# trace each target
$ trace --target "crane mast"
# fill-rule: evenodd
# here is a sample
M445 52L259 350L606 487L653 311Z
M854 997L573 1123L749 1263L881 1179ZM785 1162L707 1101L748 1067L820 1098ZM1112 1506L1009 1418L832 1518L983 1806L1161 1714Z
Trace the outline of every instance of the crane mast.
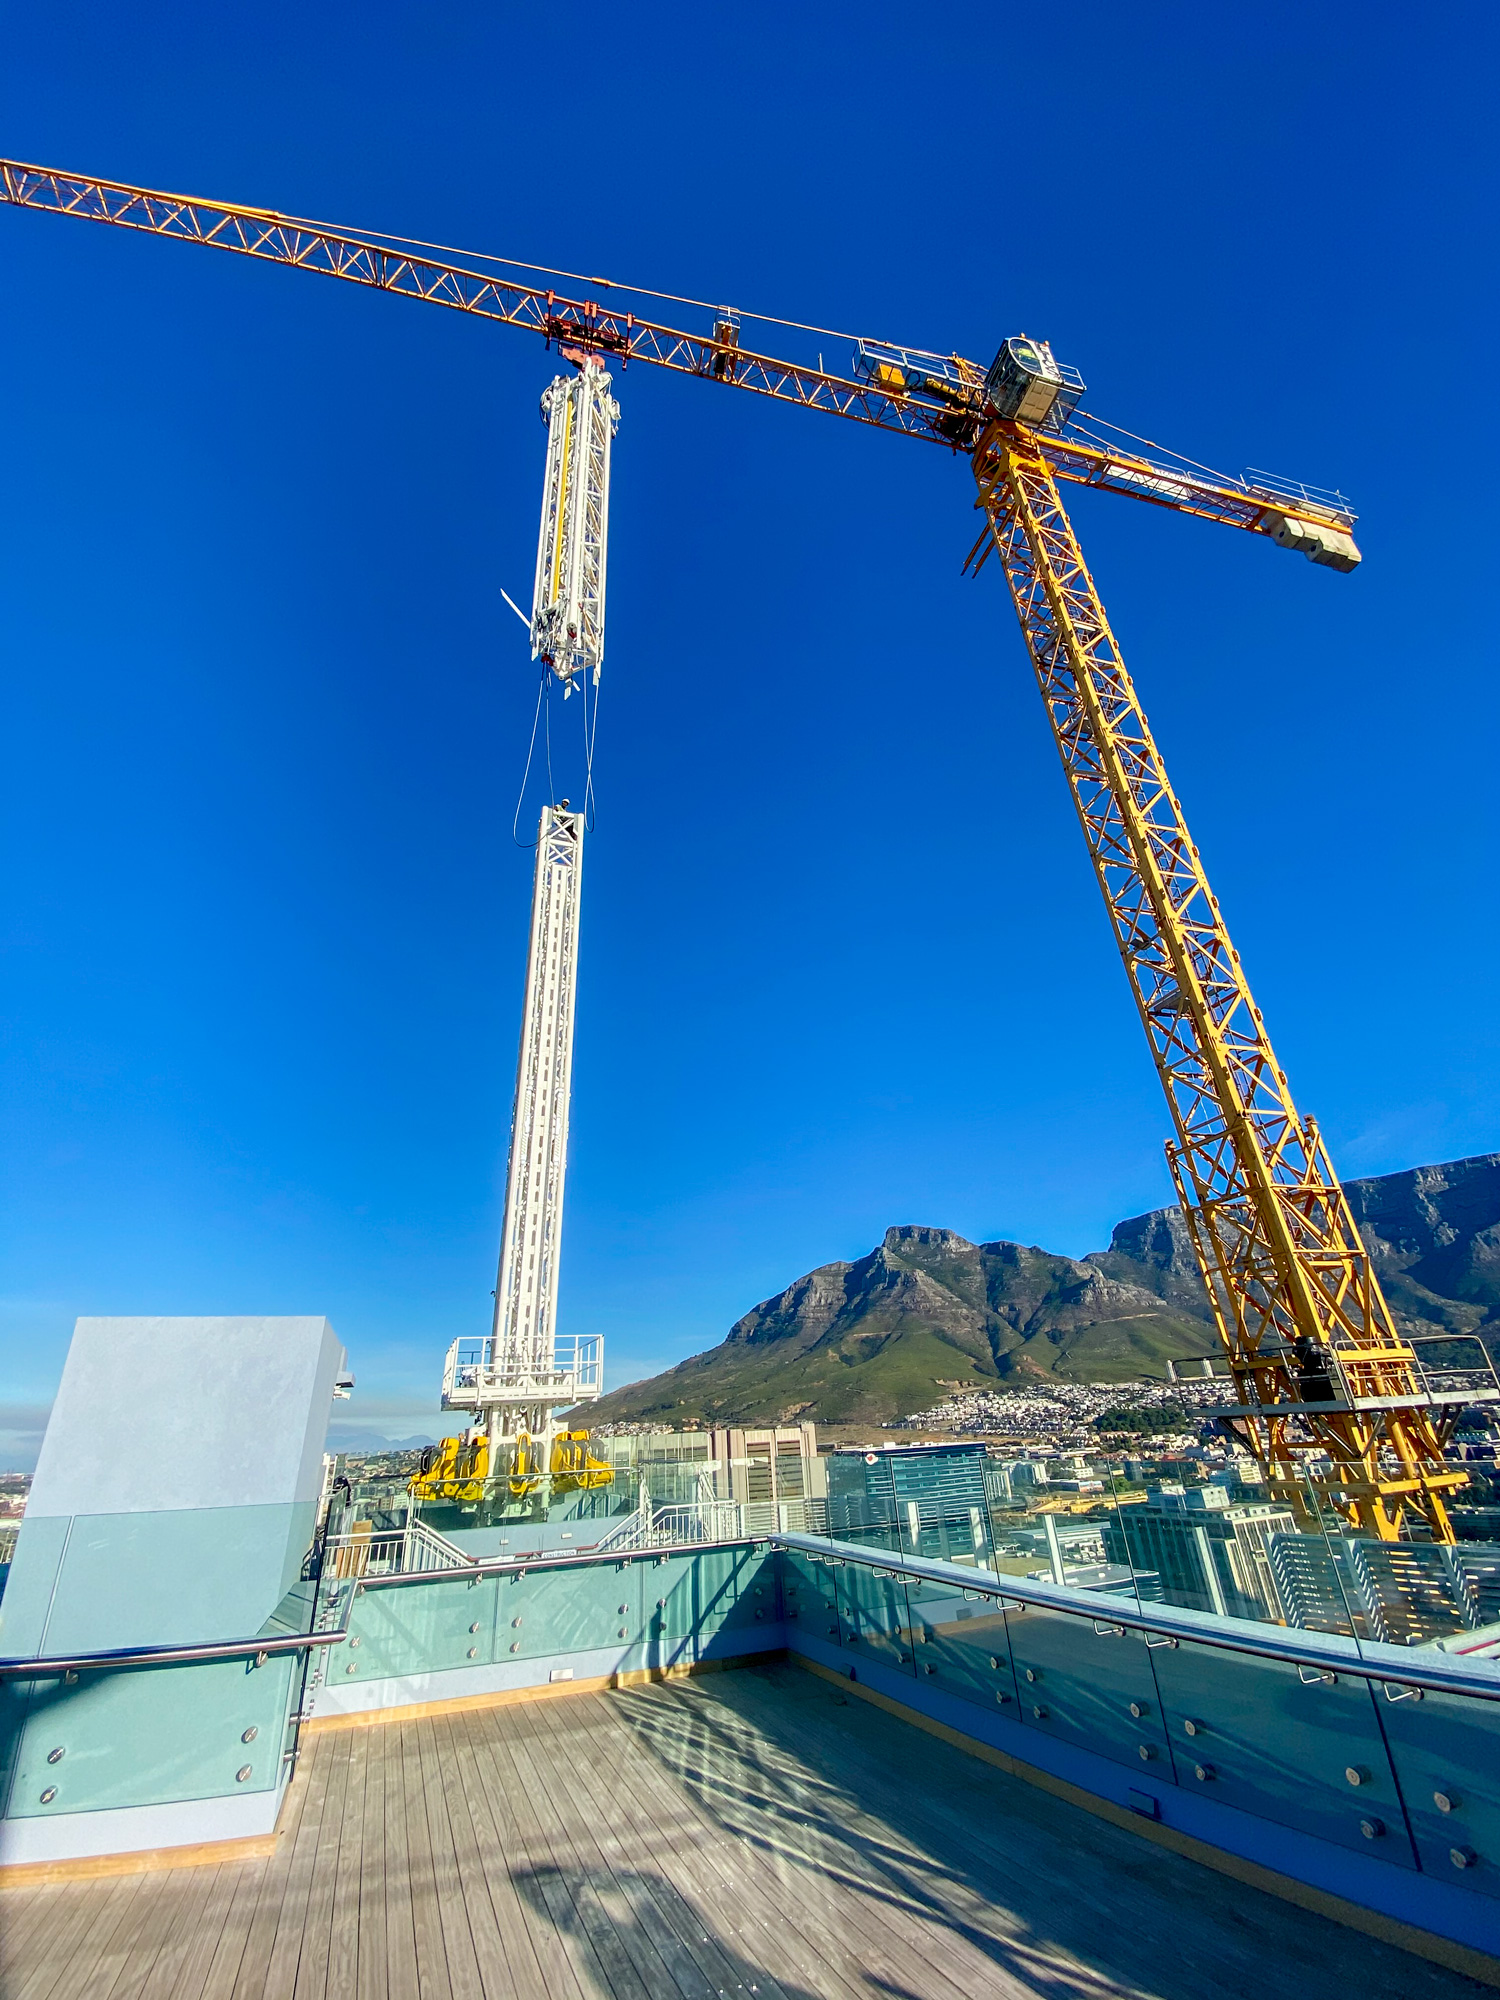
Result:
M1454 1538L1445 1501L1467 1476L1443 1462L1459 1409L1472 1400L1500 1401L1495 1372L1426 1366L1401 1335L1312 1119L1297 1113L1057 489L1060 480L1117 494L1270 538L1316 563L1346 573L1360 563L1352 512L1340 496L1250 471L1239 477L1092 431L1077 404L1085 390L1045 343L1018 334L1005 341L988 370L955 355L858 340L847 376L759 353L743 342L740 315L720 308L708 333L453 262L402 239L0 159L0 201L179 239L419 299L541 334L579 367L543 398L551 432L531 629L534 650L570 692L580 671L597 677L603 632L609 441L616 416L601 358L631 359L944 446L970 457L985 525L969 563L999 554L1171 1116L1166 1151L1236 1399L1218 1413L1305 1522L1330 1510L1352 1529L1390 1540L1414 1529L1442 1542ZM581 831L571 815L543 815L522 1057L539 1022L544 1081L535 1136L514 1140L495 1328L477 1362L449 1354L447 1406L490 1412L479 1427L517 1441L522 1418L550 1433L550 1407L537 1374L567 1375L581 1396L589 1363L559 1371L553 1319L566 1135L566 1077L559 1112L560 995L537 956L539 938L570 937L575 955ZM546 1262L534 1293L525 1289L536 1232ZM516 1133L533 1134L518 1083Z
M1444 1397L1424 1383L1413 1346L1400 1335L1313 1120L1299 1116L1038 439L1018 423L995 421L976 445L973 462L989 543L998 552L1174 1126L1168 1160L1237 1394L1222 1413L1261 1462L1271 1489L1307 1520L1310 1499L1326 1501L1356 1530L1395 1540L1408 1509L1442 1542L1454 1539L1444 1499L1467 1478L1445 1464L1438 1416ZM1332 1470L1310 1469L1324 1453Z

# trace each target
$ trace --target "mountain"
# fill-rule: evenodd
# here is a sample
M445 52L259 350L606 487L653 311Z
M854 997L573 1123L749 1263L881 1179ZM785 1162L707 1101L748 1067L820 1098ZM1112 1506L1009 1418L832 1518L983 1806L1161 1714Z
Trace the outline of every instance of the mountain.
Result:
M367 1455L414 1450L426 1447L436 1442L431 1436L423 1435L394 1438L354 1424L346 1426L337 1423L330 1428L326 1442L326 1449L335 1452Z
M1214 1333L1180 1210L1154 1210L1116 1225L1108 1249L1077 1259L1006 1241L977 1245L946 1229L909 1225L891 1229L867 1257L820 1266L738 1320L723 1343L654 1378L612 1391L589 1409L589 1422L726 1423L765 1424L798 1420L888 1422L960 1388L1019 1386L1049 1379L1106 1382L1166 1374L1165 1362L1209 1352ZM1478 1331L1500 1355L1500 1153L1346 1184L1351 1205L1401 1327L1412 1335Z

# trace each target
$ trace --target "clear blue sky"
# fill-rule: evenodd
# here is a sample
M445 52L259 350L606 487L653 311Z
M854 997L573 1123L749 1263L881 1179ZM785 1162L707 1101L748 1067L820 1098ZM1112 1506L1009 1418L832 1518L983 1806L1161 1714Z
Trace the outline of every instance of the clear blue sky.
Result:
M1344 579L1258 539L1086 494L1075 517L1299 1102L1321 1117L1342 1171L1368 1174L1497 1147L1493 275L1495 13L1388 6L710 9L58 4L9 21L0 124L8 154L562 265L983 358L1023 327L1083 369L1098 413L1230 471L1251 463L1345 489L1360 506L1364 569ZM528 594L543 443L536 398L557 365L534 338L326 281L64 220L3 210L4 692L4 1248L0 1460L24 1463L77 1313L327 1312L348 1344L360 1384L349 1418L391 1435L431 1428L442 1350L488 1323L525 944L530 859L509 837L535 686L523 635L498 593ZM563 1327L604 1332L615 1383L709 1345L759 1297L909 1221L1085 1252L1121 1217L1166 1201L1165 1116L999 575L960 579L974 524L965 466L937 450L638 368L621 383L597 825L587 871Z

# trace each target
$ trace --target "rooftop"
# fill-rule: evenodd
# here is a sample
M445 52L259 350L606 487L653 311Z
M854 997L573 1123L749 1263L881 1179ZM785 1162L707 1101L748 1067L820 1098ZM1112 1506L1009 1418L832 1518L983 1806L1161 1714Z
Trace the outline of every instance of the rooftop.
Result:
M350 2000L807 2000L1030 2000L1196 2000L1237 1991L1277 2000L1337 1989L1371 2000L1458 2000L1490 1989L1196 1863L930 1736L825 1677L781 1663L626 1689L309 1726L271 1856L0 1891L0 1993L8 2000L250 2000L350 1995Z

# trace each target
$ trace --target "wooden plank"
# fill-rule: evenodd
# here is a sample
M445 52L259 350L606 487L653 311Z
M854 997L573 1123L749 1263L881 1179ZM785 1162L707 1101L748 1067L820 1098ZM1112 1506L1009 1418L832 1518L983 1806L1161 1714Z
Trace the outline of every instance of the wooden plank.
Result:
M927 1849L909 1838L901 1824L903 1802L888 1773L875 1772L875 1798L896 1808L875 1814L866 1808L866 1793L842 1764L836 1786L801 1758L766 1744L766 1776L776 1789L791 1843L810 1878L833 1889L830 1931L848 1947L858 1940L864 1960L888 1983L916 1984L923 1991L961 1994L1006 1978L1000 1959L1012 1943L993 1906L982 1897L968 1896L963 1925L953 1923L963 1878L956 1870L935 1867ZM790 1727L785 1707L777 1710L782 1731Z
M557 1879L545 1846L532 1827L529 1813L516 1810L516 1772L499 1745L498 1732L504 1726L499 1718L477 1714L461 1717L474 1757L479 1786L494 1829L495 1851L501 1858L545 1977L548 1992L566 1990L588 2000L610 1989L610 1981L588 1934L578 1924L572 1902Z
M497 1814L492 1795L494 1772L471 1717L456 1715L444 1721L455 1753L458 1790L472 1827L474 1845L505 1956L506 1977L518 1995L545 1994L560 2000L588 2000L573 1962L547 1911L520 1894L512 1872L519 1858L507 1845L503 1814Z
M680 1665L661 1670L624 1671L562 1683L537 1683L530 1686L446 1698L441 1700L342 1713L332 1712L314 1716L301 1723L302 1736L345 1730L395 1725L432 1716L558 1700L630 1686L651 1684L731 1671L782 1655L759 1653Z
M289 1995L294 1991L324 1813L328 1806L329 1758L310 1753L303 1769L306 1788L302 1808L284 1868L279 1857L267 1879L267 1889L249 1939L236 1990L236 2000L258 2000L261 1994ZM280 1875L279 1895L274 1885L277 1871Z
M443 1715L432 1719L431 1732L436 1775L443 1787L455 1866L461 1883L472 1945L485 2000L527 2000L546 1991L529 1933L514 1905L516 1900L507 1875L504 1882L509 1896L498 1905L486 1867L463 1769L466 1754L458 1744L451 1719ZM502 1921L501 1910L508 1912L508 1921Z
M33 1972L20 1986L14 2000L72 2000L86 1992L95 1967L99 1965L112 1940L127 1923L148 1877L135 1875L113 1879L106 1891L96 1899L85 1890L76 1891L86 1905L85 1920L62 1954L49 1950Z
M432 1837L421 1752L421 1738L427 1723L413 1723L400 1732L413 1920L421 2000L455 2000L439 1903Z
M107 1908L100 1911L101 1921L90 1927L74 1952L46 1989L50 2000L74 2000L74 1995L92 1994L97 1986L106 1991L119 1972L123 1955L142 1921L149 1877L142 1875L129 1878L129 1892L111 1899Z
M136 2000L139 1990L170 1941L183 1908L184 1894L194 1879L156 1873L147 1880L137 1907L137 1919L129 1935L118 1937L105 1965L98 1967L91 1982L89 2000Z
M296 2000L325 2000L333 1905L338 1873L338 1859L344 1834L349 1756L349 1739L334 1738L317 1746L319 1761L326 1765L324 1801L312 1864L293 1990Z
M48 2000L69 1986L77 1993L96 1964L112 1930L117 1927L129 1903L140 1894L140 1876L120 1876L93 1892L81 1886L68 1890L68 1919L53 1932L33 1941L40 1947L18 1980L6 1987L6 2000Z
M435 1738L436 1722L430 1718L414 1726L414 1735L419 1758L434 1888L434 1901L453 2000L485 2000L470 1922L465 1886L458 1863L455 1840ZM488 1900L482 1885L476 1885L476 1900Z
M197 1922L187 1940L187 1948L179 1961L173 1984L165 2000L199 2000L207 1983L209 1970L232 1906L241 1870L225 1865L212 1873L208 1895Z
M789 1902L772 1866L748 1843L728 1844L719 1828L642 1743L632 1709L637 1696L631 1695L611 1704L622 1734L629 1739L632 1761L620 1795L640 1826L641 1834L699 1920L700 1933L710 1930L733 1939L756 1986L770 1979L787 1988L809 1986L820 1992L852 1994L863 1989L828 1965L821 1929L793 1902Z
M419 1987L422 2000L453 2000L437 1894L419 1737L426 1724L412 1723L400 1731L408 1862Z
M616 1924L617 1909L613 1914L570 1843L561 1832L527 1748L526 1739L538 1718L515 1716L509 1727L496 1731L496 1749L514 1772L515 1797L524 1801L538 1840L539 1879L559 1891L558 1920L588 1939L615 2000L653 2000L653 1991L671 1992L671 1980L656 1955L635 1938L628 1923Z
M388 1990L385 1879L386 1755L388 1738L383 1734L364 1738L365 1768L364 1806L361 1829L358 1916L356 2000L383 2000Z
M61 1968L82 1945L90 1926L98 1920L105 1884L96 1886L81 1884L58 1884L35 1892L39 1900L32 1925L11 1929L8 1923L0 1926L0 1936L5 1942L5 1984L2 1990L6 1996L37 1991L39 1980L56 1981ZM0 1918L9 1914L10 1894L0 1901Z
M324 1991L328 2000L356 2000L358 1981L360 1896L368 1743L361 1734L348 1737L342 1745L346 1764L343 1808L340 1821L338 1851L333 1863L334 1879L329 1920L329 1939Z
M1213 1876L1186 1858L1165 1862L1131 1831L1102 1823L1088 1810L1007 1775L860 1703L847 1736L847 1762L857 1773L868 1758L879 1775L854 1780L862 1804L880 1799L879 1784L900 1801L892 1808L948 1877L943 1894L955 1927L993 1928L1007 1908L1017 1928L1004 1948L1005 1962L1040 1987L1053 1972L1076 1985L1081 1975L1113 1992L1161 1980L1165 1968L1153 1940L1174 1938L1170 1992L1253 1991L1280 1995L1328 1987L1394 1996L1454 1994L1451 1977L1298 1914L1257 1894L1226 1893ZM776 1721L796 1754L799 1731L814 1711L782 1712L777 1691ZM802 1759L810 1766L829 1753L809 1741Z
M308 1766L300 1758L282 1803L277 1854L267 1861L250 1864L235 1873L234 1892L203 1985L203 2000L230 2000L236 1989L259 1911L268 1895L279 1890L301 1822L308 1793Z
M757 1880L759 1871L748 1854L720 1854L718 1831L642 1757L630 1767L630 1779L618 1795L621 1812L655 1860L705 1946L716 1938L724 1952L754 1971L753 1985L800 1993L805 1989L851 1995L856 1989L846 1982L824 1983L821 1945L804 1937L782 1903L765 1899L774 1884Z
M925 1852L899 1837L895 1824L862 1813L856 1791L841 1763L837 1787L810 1780L803 1761L782 1755L762 1730L755 1755L786 1841L786 1866L797 1871L803 1896L824 1889L828 1935L888 1983L913 1983L923 1991L967 1991L975 1981L992 1982L998 1969L973 1938L954 1935ZM723 1707L720 1724L731 1729L735 1720Z
M159 2000L170 1994L213 1887L216 1871L195 1869L163 1879L162 1920L155 1950L147 1953L137 1944L128 1966L112 1989L108 2000L141 2000L147 1995ZM90 2000L103 2000L96 1993Z
M926 1852L951 1862L943 1900L966 1924L990 1934L1012 1951L1031 1922L1009 1910L1014 1886L1024 1882L1030 1896L1077 1909L1080 1856L1087 1856L1088 1872L1104 1878L1118 1866L1100 1848L1101 1835L1086 1818L1059 1825L1060 1841L1047 1824L1052 1812L1032 1790L954 1751L943 1751L900 1721L881 1715L880 1723L851 1725L843 1755L860 1800L875 1801L888 1794L887 1819L896 1811ZM790 1749L810 1768L819 1757L814 1710L806 1703L776 1709ZM746 1689L751 1702L772 1698ZM860 1717L871 1714L861 1703Z
M612 1874L601 1867L592 1842L584 1853L566 1827L552 1794L547 1770L533 1753L537 1730L508 1732L507 1747L558 1874L568 1889L580 1922L587 1927L608 1973L612 1989L619 1998L638 1992L646 2000L679 1992L670 1967L635 1920L628 1898L623 1897ZM696 1977L683 2000L697 2000L698 1988Z
M0 1882L0 1995L6 1994L35 1954L38 1940L44 1939L69 1906L64 1900L64 1886L39 1877L28 1885Z
M315 1836L323 1789L315 1759L300 1760L292 1783L297 1795L280 1836L277 1854L262 1868L233 1986L231 2000L260 2000L266 1990L268 1972L279 1929L288 1886L300 1853L305 1868L309 1831ZM300 1869L299 1880L306 1880Z
M564 1832L592 1876L611 1881L632 1926L647 1941L685 2000L719 2000L719 1996L742 1988L736 1967L695 1921L681 1926L674 1921L681 1899L664 1908L663 1884L654 1849L622 1838L616 1803L630 1782L625 1732L611 1727L590 1732L586 1758L576 1755L576 1731L565 1743L558 1732L537 1731L529 1747L542 1786Z
M845 1728L837 1739L837 1814L828 1813L820 1770L829 1763L828 1724L804 1702L785 1701L783 1689L745 1687L735 1705L754 1715L757 1706L782 1743L780 1782L812 1819L830 1829L813 1853L822 1866L842 1870L878 1907L882 1928L905 1949L926 1960L960 1990L978 1978L995 1978L997 1963L1027 1956L1021 1940L1024 1927L1008 1905L1005 1889L1019 1871L1034 1873L1025 1851L1013 1854L991 1875L983 1855L982 1825L994 1801L973 1796L943 1829L932 1807L952 1776L942 1758L905 1772L891 1754L904 1746L856 1741L860 1731ZM1077 1894L1076 1868L1064 1893Z
M853 1782L847 1745L836 1782L819 1774L807 1753L826 1749L826 1742L809 1742L802 1756L792 1756L762 1733L764 1776L781 1803L788 1823L798 1830L794 1843L812 1870L863 1895L876 1896L884 1924L923 1955L932 1947L922 1928L922 1917L942 1911L942 1899L929 1888L930 1857L906 1836L890 1812L875 1817L864 1809L865 1793ZM895 1791L889 1773L873 1765L870 1773L876 1796L903 1807L911 1803ZM777 1726L785 1737L793 1721L780 1705Z
M627 1810L638 1815L645 1837L657 1826L658 1852L669 1860L687 1900L721 1931L737 1938L749 1964L789 1989L802 1987L848 2000L864 2000L870 1988L839 1959L830 1960L825 1926L816 1910L809 1910L777 1866L773 1847L765 1842L731 1841L675 1774L638 1739L632 1784L625 1791ZM634 1694L619 1699L631 1702L651 1697Z
M271 1862L257 1862L235 1872L232 1895L196 2000L228 2000L234 1988L265 1876L271 1866ZM296 1806L300 1812L300 1792Z
M706 1938L696 1919L680 1930L652 1893L662 1885L653 1846L621 1839L617 1802L630 1783L628 1734L616 1726L612 1703L593 1704L587 1729L581 1717L567 1731L546 1727L535 1730L527 1747L542 1791L557 1818L561 1833L572 1845L590 1876L612 1884L626 1924L644 1939L683 1995L711 2000L738 1981L723 1953ZM650 1960L638 1957L638 1968L651 1984ZM671 1898L674 1915L681 1899Z
M385 1745L385 1851L384 1862L386 1973L391 2000L421 2000L409 1848L406 1779L403 1750L406 1724L391 1733Z

